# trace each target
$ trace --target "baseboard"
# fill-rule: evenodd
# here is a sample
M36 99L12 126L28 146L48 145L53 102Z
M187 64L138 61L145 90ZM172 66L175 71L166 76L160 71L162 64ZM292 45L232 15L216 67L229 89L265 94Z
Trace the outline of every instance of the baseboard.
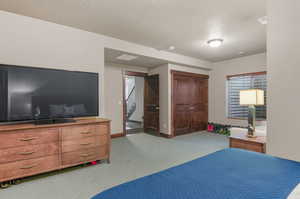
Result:
M170 138L168 139L175 137L172 135L161 133L160 133L161 136L165 138Z
M122 131L121 133L111 134L111 138L113 139L114 138L124 137L125 135Z

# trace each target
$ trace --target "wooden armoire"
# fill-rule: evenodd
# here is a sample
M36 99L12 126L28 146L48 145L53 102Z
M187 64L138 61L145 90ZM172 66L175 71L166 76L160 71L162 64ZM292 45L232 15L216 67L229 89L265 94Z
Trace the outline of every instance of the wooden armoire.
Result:
M172 132L173 136L204 130L206 129L208 121L208 82L209 76L207 75L198 74L183 72L175 71L171 70L172 82Z

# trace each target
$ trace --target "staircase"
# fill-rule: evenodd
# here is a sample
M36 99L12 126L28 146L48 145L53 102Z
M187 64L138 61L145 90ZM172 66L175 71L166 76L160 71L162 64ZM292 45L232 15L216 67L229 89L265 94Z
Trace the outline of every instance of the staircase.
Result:
M135 85L131 90L126 100L127 108L127 112L126 114L127 120L130 120L130 118L136 110L135 94Z
M127 119L129 120L131 116L132 116L136 109L136 103L132 103L128 108L130 109L127 111Z

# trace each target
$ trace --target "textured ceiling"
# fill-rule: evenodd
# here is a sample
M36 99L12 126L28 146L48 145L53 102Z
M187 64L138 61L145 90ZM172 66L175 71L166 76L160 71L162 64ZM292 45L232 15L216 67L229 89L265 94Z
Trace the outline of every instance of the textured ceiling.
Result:
M172 45L176 47L174 52L185 55L211 61L219 61L242 56L264 52L266 49L266 27L257 22L258 18L266 15L266 0L153 0L0 0L0 9L57 23L121 39L159 49L164 50ZM217 37L224 38L224 45L217 49L208 47L205 41ZM238 54L242 51L243 55Z

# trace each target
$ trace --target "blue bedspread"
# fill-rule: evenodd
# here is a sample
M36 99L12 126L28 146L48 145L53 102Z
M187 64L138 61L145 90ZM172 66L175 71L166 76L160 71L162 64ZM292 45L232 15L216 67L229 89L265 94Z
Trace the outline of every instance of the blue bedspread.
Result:
M93 197L92 199L286 199L300 181L300 163L253 152L236 149L226 149L189 162L139 179L120 185L105 191Z

